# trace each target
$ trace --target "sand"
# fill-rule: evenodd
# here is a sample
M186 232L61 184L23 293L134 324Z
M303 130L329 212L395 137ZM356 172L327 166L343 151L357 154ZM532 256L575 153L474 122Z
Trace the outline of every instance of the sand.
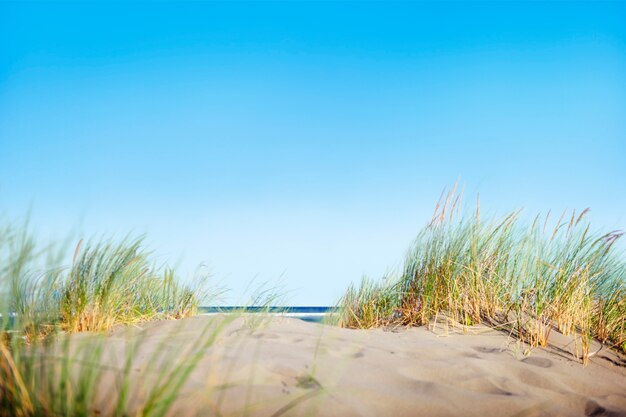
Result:
M141 340L134 350L129 377L133 387L128 408L136 410L149 390L160 384L175 384L176 378L167 376L167 369L173 369L196 354L199 361L184 383L168 415L283 416L626 416L626 358L606 348L594 355L585 368L571 353L575 350L574 339L552 332L549 347L526 351L527 347L501 332L479 325L465 331L439 323L433 327L362 330L350 330L288 318L276 317L260 322L258 316L238 317L227 324L224 317L199 317L177 321L150 323L129 329L117 329L105 338L106 353L101 360L111 369L122 369L131 345ZM98 414L107 414L114 403L118 373L111 370L99 388ZM218 336L208 345L202 345L199 335L206 328ZM80 335L75 341L90 337Z

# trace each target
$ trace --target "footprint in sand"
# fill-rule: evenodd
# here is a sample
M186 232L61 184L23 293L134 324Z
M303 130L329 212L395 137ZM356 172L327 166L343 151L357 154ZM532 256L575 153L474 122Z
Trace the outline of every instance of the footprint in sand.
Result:
M596 401L592 400L590 400L586 403L585 408L585 416L600 416L605 415L607 410L603 407L599 405Z
M550 368L553 364L551 360L546 358L534 357L528 357L521 360L521 361L527 364L535 366L542 368Z
M474 347L473 349L481 353L500 353L501 351L502 350L498 348L488 347L478 346L480 347Z
M263 332L259 332L254 334L253 337L257 339L277 339L281 337L277 335L276 334Z
M361 346L352 344L353 345L328 346L324 346L321 348L321 352L326 355L336 358L342 359L347 358L359 358L365 356L365 350Z

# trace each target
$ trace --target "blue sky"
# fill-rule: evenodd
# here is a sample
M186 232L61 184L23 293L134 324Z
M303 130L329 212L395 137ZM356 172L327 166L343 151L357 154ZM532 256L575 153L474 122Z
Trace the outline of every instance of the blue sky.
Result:
M226 302L244 301L243 292L250 280L281 282L292 305L332 304L350 282L365 274L376 278L399 264L411 239L427 220L442 189L460 179L470 197L480 191L483 210L499 214L522 206L529 213L591 207L591 222L601 229L626 229L626 3L512 3L338 3L81 2L1 3L0 8L0 213L9 218L22 217L30 206L33 226L41 235L64 237L73 229L81 236L147 234L147 242L159 258L176 265L188 276L198 263L207 263L216 280L232 288Z

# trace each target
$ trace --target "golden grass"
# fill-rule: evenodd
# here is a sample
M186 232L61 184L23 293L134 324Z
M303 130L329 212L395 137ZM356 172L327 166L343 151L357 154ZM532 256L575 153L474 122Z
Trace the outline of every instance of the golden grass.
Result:
M483 219L478 201L475 213L464 215L459 212L463 192L457 193L456 186L446 195L442 194L431 220L419 234L407 255L401 276L392 282L378 283L364 281L359 288L349 288L340 303L343 308L341 326L367 328L393 323L407 325L425 325L438 313L444 312L463 325L512 323L512 334L533 346L546 346L553 325L565 334L575 334L581 344L583 361L587 360L589 343L593 338L626 352L626 261L615 249L615 243L622 235L618 232L600 234L592 232L586 218L588 210L568 216L563 213L556 223L550 228L549 214L544 217L537 216L529 226L520 221L520 211L515 211L499 219Z

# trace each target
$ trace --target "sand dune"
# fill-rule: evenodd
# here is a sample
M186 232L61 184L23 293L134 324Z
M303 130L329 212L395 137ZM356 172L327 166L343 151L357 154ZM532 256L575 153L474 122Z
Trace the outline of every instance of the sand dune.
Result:
M479 325L464 334L456 329L439 324L434 328L351 330L277 317L258 323L254 317L241 317L223 326L213 344L204 348L198 341L198 335L204 328L222 323L224 318L197 317L192 319L147 324L140 328L116 330L106 338L108 352L103 361L114 368L122 366L131 342L143 340L135 351L131 377L137 390L132 393L131 409L140 403L144 391L155 384L162 367L170 366L196 352L201 359L185 383L169 415L282 416L626 416L626 359L605 348L591 358L589 365L584 367L570 353L576 348L572 339L553 332L550 347L533 349L530 355L524 355L525 347L503 333ZM105 379L98 411L106 414L115 390L115 373L111 371L109 379ZM155 361L154 351L168 352Z

